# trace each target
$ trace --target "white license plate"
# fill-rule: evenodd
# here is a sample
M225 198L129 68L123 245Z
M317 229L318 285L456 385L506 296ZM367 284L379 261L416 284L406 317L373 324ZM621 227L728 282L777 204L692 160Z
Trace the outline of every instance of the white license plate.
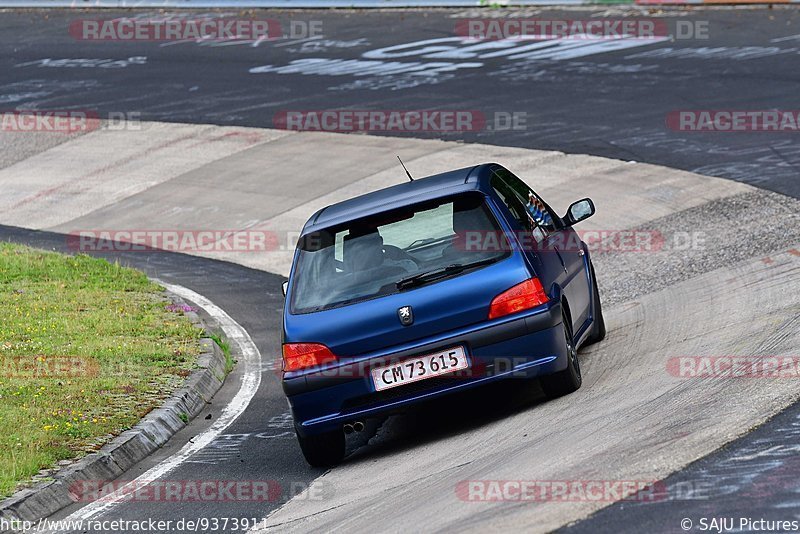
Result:
M371 372L376 391L378 391L445 374L468 367L468 361L463 347L456 347L416 358L409 359L389 365L373 368Z

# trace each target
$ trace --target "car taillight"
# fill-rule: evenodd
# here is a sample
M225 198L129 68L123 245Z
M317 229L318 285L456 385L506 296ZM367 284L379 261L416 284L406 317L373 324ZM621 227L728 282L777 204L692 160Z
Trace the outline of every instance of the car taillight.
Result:
M489 319L493 319L535 307L545 303L549 300L539 279L535 277L514 286L495 297L491 302L489 314Z
M337 360L336 356L325 345L316 343L287 343L282 346L283 360L283 371L294 371L316 366L320 365L324 363Z

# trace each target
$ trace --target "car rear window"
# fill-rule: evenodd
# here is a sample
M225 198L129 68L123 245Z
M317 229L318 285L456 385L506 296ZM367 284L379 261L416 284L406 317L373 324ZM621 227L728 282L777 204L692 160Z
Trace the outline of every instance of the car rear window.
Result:
M508 247L500 245L503 235L482 194L468 193L396 209L303 236L298 243L299 252L294 266L291 311L296 314L323 310L398 292L397 282L404 278L458 264L464 265L501 259L509 254ZM473 246L488 242L497 246Z

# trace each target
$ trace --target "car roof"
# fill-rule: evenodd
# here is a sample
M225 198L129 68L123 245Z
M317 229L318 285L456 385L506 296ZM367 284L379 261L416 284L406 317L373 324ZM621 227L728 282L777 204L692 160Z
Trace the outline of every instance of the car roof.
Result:
M303 229L302 234L316 231L377 213L436 198L471 191L489 191L489 179L494 170L501 167L495 163L487 163L454 170L408 181L401 168L398 173L398 180L407 180L398 184L349 199L323 208L310 217Z

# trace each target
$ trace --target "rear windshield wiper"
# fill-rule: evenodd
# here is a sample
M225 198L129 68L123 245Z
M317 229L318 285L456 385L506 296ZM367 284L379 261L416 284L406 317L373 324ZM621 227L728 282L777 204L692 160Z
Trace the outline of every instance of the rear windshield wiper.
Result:
M462 264L458 263L449 265L429 271L416 274L397 281L395 285L398 289L402 289L419 285L462 272L465 270L494 263L498 258L489 258L483 260Z

